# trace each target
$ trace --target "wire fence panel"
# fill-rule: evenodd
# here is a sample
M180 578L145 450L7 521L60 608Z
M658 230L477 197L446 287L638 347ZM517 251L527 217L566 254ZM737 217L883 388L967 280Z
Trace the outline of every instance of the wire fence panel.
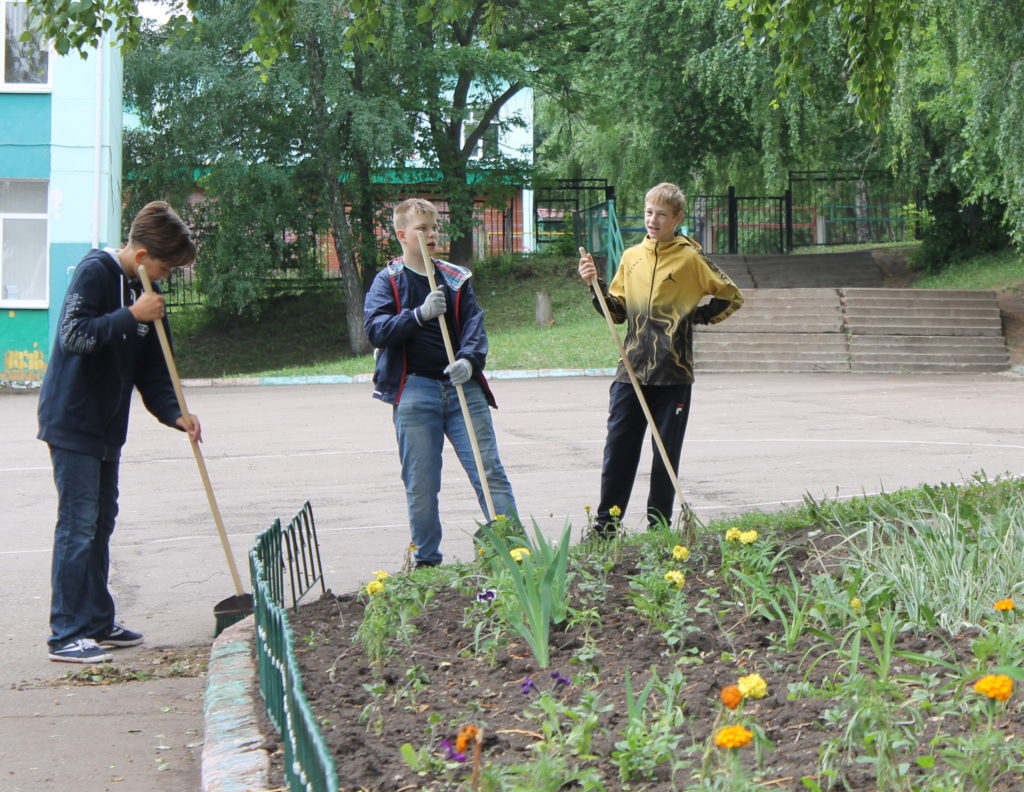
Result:
M283 578L284 562L281 555L281 522L277 519L272 526L259 536L249 554L250 570L254 593L254 610L256 626L256 650L261 692L268 716L280 734L283 747L285 777L292 792L337 792L339 785L335 765L304 692L294 649L294 638L283 602Z

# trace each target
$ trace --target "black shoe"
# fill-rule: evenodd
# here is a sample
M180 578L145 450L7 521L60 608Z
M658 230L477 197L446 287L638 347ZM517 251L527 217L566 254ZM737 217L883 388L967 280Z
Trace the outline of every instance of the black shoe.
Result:
M441 561L416 561L414 567L416 569L435 567L441 566Z
M90 639L82 638L67 643L59 648L50 650L47 657L53 661L80 663L97 663L112 660L112 656Z
M103 647L124 647L135 646L143 643L144 638L142 634L128 629L122 625L114 623L111 628L98 635L90 636L91 640Z

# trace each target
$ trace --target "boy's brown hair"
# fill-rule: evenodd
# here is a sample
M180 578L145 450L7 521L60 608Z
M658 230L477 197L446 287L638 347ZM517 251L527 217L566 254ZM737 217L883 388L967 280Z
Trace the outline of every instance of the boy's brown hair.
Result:
M436 222L439 218L439 214L436 207L429 201L421 198L410 198L404 200L395 206L393 210L393 225L396 230L405 228L411 216L416 215L427 215L432 217Z
M686 206L686 199L684 194L680 188L675 184L666 182L654 186L645 194L645 202L658 204L670 207L674 214L684 213Z
M134 218L129 233L129 243L141 248L145 248L150 256L174 268L187 266L194 262L196 257L196 245L187 225L165 201L153 201L144 206Z

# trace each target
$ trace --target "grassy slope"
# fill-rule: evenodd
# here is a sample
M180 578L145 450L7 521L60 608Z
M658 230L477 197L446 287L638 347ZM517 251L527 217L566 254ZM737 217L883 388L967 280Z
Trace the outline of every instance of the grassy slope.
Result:
M545 258L514 262L489 262L476 268L474 284L485 312L490 344L488 369L583 368L613 368L618 356L602 317L592 307L587 289L575 273L576 260ZM282 298L267 306L259 322L212 319L200 312L176 311L172 316L178 367L183 377L285 376L368 373L373 369L371 356L348 357L340 290L332 289L321 294ZM959 288L1024 292L1024 256L1006 251L981 255L950 270L920 277L913 285L920 288L944 289ZM535 325L536 293L545 290L551 297L555 324L547 329Z

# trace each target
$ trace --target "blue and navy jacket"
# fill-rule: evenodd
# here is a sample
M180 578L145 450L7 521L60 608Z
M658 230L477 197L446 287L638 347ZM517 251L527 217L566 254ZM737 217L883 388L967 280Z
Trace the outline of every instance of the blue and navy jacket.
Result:
M147 409L163 423L175 428L181 413L153 324L137 322L128 308L143 291L138 280L130 281L115 258L105 251L93 250L78 265L64 301L38 404L39 438L49 445L107 460L116 460L126 439L133 386L139 389Z
M364 301L364 327L369 341L379 350L374 373L374 397L391 404L399 404L410 366L406 349L406 341L421 328L414 311L420 306L409 304L409 285L403 260L401 256L391 261L374 279ZM469 280L472 274L469 270L442 260L431 259L445 291L447 309L444 315L456 358L464 358L472 364L474 380L480 383L490 406L497 406L483 374L488 348L482 310L477 302Z

